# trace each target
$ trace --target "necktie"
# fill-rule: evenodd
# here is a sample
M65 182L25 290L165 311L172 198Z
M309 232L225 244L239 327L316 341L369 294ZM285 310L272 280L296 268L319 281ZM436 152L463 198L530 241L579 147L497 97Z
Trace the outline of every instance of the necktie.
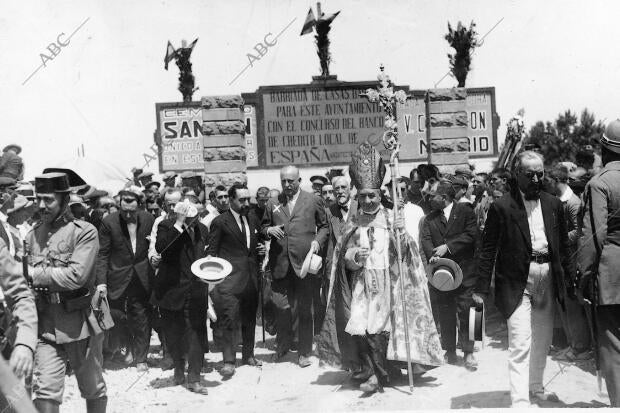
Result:
M244 242L246 245L247 248L247 233L246 226L244 222L243 216L240 216L241 226L241 231L243 236Z
M344 204L346 205L341 205L340 207L343 211L347 212L349 211L349 207L348 204Z

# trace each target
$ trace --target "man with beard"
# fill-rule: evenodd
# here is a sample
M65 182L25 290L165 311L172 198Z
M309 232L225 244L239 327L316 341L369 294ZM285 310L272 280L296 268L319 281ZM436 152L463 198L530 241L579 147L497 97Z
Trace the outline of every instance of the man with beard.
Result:
M208 215L201 220L201 223L209 229L213 220L222 213L227 211L230 207L229 202L229 197L227 189L222 185L217 185L214 190L214 201L215 211L210 211Z
M469 204L456 202L454 185L448 181L441 181L431 200L432 212L426 217L422 226L421 239L421 245L429 264L440 258L445 258L455 261L461 268L463 275L463 283L454 291L441 291L431 286L430 291L433 304L433 312L440 327L442 346L446 352L445 356L449 364L456 364L458 359L456 352L458 324L458 335L464 355L464 364L467 369L474 370L477 366L477 362L473 354L474 348L474 342L468 339L469 309L472 303L472 291L477 279L475 271L475 260L474 255L477 236L476 220L473 210Z
M358 205L357 214L349 216L343 234L334 251L334 268L332 272L330 300L326 320L335 318L338 341L344 365L357 363L360 367L352 378L361 381L360 389L366 393L374 393L390 382L388 360L402 362L407 360L403 307L400 289L404 284L407 308L407 318L410 346L410 357L412 362L431 366L442 364L439 339L432 317L426 278L416 243L403 230L405 226L401 217L394 223L392 214L381 205L381 185L386 170L379 153L370 144L364 143L353 156L349 172L358 192ZM402 262L398 262L395 245L396 241L402 244ZM400 282L399 264L405 278ZM328 326L325 322L323 333Z
M177 204L174 210L174 215L164 220L159 224L155 250L161 255L158 274L155 279L152 303L159 307L165 340L174 362L174 383L179 386L185 382L185 356L187 356L188 366L187 388L191 391L204 395L208 395L208 389L199 381L207 345L207 331L206 327L208 294L207 285L196 277L190 269L193 262L204 256L208 229L198 221L197 199L193 196L186 198Z
M348 217L356 215L358 206L357 201L352 199L350 194L351 188L350 184L347 178L343 176L335 176L332 182L336 198L336 202L326 209L329 228L329 236L326 248L325 257L325 264L322 269L323 275L321 297L323 308L323 319L319 326L319 333L324 332L316 338L317 352L320 359L330 365L337 366L341 366L340 354L338 347L330 348L333 344L338 344L336 337L336 324L333 318L326 320L324 318L330 284L329 282L331 274L333 262L333 252L344 231ZM347 359L342 367L355 370L357 366L351 367L351 362Z
M102 221L99 232L100 249L97 261L97 289L104 297L108 296L110 300L110 307L126 315L128 328L126 332L119 331L117 327L109 333L117 335L128 333L127 353L125 361L128 365L135 362L138 372L148 371L147 358L151 332L149 320L149 301L151 290L152 269L148 261L149 242L147 238L151 231L154 220L153 216L147 212L139 209L141 199L140 188L133 186L118 192L121 197L120 211L109 215Z
M28 270L34 287L47 290L38 294L37 307L39 318L38 342L35 352L33 393L34 403L39 412L58 412L63 399L66 364L68 360L73 370L82 396L86 400L88 413L105 412L107 403L106 388L102 373L102 354L103 330L91 307L91 302L97 302L99 294L91 295L95 288L95 266L99 245L96 229L90 223L72 218L68 205L71 188L67 174L58 172L51 172L35 177L35 185L41 220L27 236L26 240L31 266Z
M499 311L507 320L509 348L509 375L512 407L530 407L530 398L534 401L558 401L556 394L544 392L543 375L553 331L555 300L564 308L566 281L572 279L569 261L569 246L564 212L560 200L541 190L544 176L544 163L542 155L531 151L518 153L515 167L516 183L510 183L510 191L492 204L489 210L483 235L478 267L479 280L472 298L478 304L482 304L489 291L492 275L495 267L495 302Z
M217 319L216 326L222 330L222 347L224 366L220 373L225 377L230 377L235 373L236 355L235 333L241 326L242 336L242 365L261 366L261 362L254 357L254 343L258 297L258 265L259 250L264 254L264 247L258 243L260 224L257 219L250 214L250 193L246 186L236 183L229 190L230 209L214 219L209 233L207 255L223 258L232 264L232 272L223 281L215 286L211 294Z
M276 341L277 348L276 359L281 360L291 349L296 330L299 338L299 367L306 367L312 365L309 357L312 350L313 327L312 304L314 280L311 275L300 279L301 268L305 258L309 252L318 253L327 240L328 230L323 201L317 196L300 190L300 180L298 167L288 166L281 169L280 175L283 192L277 204L270 200L267 205L262 221L262 233L264 238L271 238L269 257L269 265L273 279L272 286L274 301L279 303L276 327L277 332Z

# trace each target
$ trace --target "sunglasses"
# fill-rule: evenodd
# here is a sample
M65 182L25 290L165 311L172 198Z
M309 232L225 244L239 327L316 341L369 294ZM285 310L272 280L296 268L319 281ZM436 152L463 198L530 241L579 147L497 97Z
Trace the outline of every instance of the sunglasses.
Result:
M538 172L532 171L528 171L530 172L523 172L523 175L527 177L531 180L536 176L538 180L541 180L544 176L544 171L536 171Z

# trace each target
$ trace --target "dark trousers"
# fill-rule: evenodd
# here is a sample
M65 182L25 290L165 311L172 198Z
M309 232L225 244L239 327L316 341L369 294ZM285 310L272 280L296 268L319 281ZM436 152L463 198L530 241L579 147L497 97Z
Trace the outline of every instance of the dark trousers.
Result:
M472 353L474 349L474 342L469 340L469 309L473 302L472 297L473 287L466 287L462 285L454 291L440 291L431 286L429 288L435 321L439 325L442 347L445 351L455 351L457 342L457 324L459 339L464 353Z
M317 335L321 332L321 328L325 317L326 309L327 292L324 294L322 294L323 284L323 275L320 271L319 274L315 275L308 274L307 277L312 277L313 287L312 308L313 312L314 326L314 334Z
M185 310L173 311L160 308L162 326L168 350L173 360L175 369L185 369L185 354L187 354L188 368L188 383L200 381L200 375L203 364L205 350L205 331L201 331L193 328L190 324L188 306L186 302Z
M610 400L611 407L620 407L620 305L597 306L596 317L598 332L598 341L599 348L600 364L605 381Z
M379 380L380 384L385 384L389 381L387 355L387 349L389 337L389 332L383 332L378 334L367 334L364 336L353 336L357 346L363 370L372 370Z
M218 318L216 327L222 331L222 350L224 362L234 364L236 360L237 332L241 325L242 345L242 360L246 360L254 355L255 334L256 322L256 313L258 306L258 291L255 281L249 280L242 292L238 294L234 294L219 287L215 288L211 295L215 311Z
M290 265L288 275L281 279L273 280L272 286L273 294L272 300L277 306L277 315L276 326L277 334L276 339L277 351L282 352L290 350L295 336L294 331L297 331L297 335L299 340L298 349L300 356L309 356L312 350L313 329L312 310L313 288L313 278L309 275L302 279L297 276Z
M118 337L125 336L118 341L127 343L128 347L132 349L133 356L136 363L146 363L150 343L151 329L149 296L138 277L134 276L122 296L118 299L114 300L110 300L110 306L112 310L116 310L126 315L126 324L124 323L119 323L119 327L114 327L110 334ZM127 327L123 328L123 324Z

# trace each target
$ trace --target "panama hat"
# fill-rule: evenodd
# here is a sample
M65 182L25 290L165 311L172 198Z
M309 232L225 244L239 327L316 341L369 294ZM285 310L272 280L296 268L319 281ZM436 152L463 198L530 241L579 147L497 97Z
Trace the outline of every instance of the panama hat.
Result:
M309 251L304 261L300 272L299 277L303 279L308 273L313 274L317 274L320 269L321 269L322 265L322 258L318 255L314 254L312 251Z
M441 291L453 291L461 285L463 278L463 274L459 265L452 260L444 258L440 258L429 265L427 271L428 280L433 287Z
M485 333L485 316L484 305L478 306L474 304L469 309L469 328L468 337L470 341L483 341Z
M202 281L211 284L218 284L224 280L232 271L232 266L230 262L221 258L208 256L197 260L192 264L191 269L192 273Z

